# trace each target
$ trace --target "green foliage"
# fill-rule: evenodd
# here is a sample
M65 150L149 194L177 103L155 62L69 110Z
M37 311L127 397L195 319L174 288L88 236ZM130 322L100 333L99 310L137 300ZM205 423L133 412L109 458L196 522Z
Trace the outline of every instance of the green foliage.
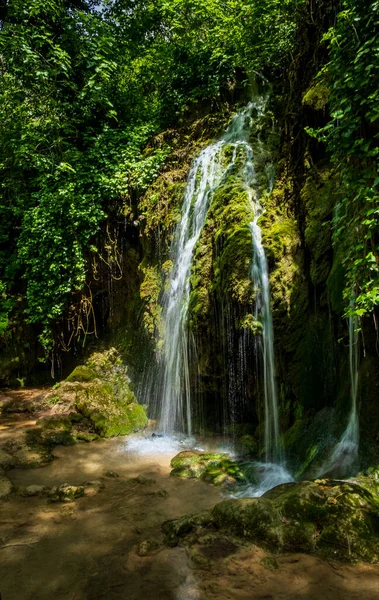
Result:
M9 0L0 31L0 54L2 69L0 90L0 336L23 319L32 325L47 353L57 345L67 311L79 311L77 297L90 282L89 264L101 250L98 246L99 232L120 213L133 225L135 202L157 176L168 153L167 145L154 141L154 135L169 123L174 122L198 102L217 101L248 81L255 71L274 79L290 62L297 17L305 4L304 0L228 0L224 3L217 0L156 0L119 0L104 2L100 12L91 0ZM151 223L155 198L152 194L146 223Z
M217 0L157 0L153 2L146 0L116 0L106 15L110 22L117 23L119 45L130 54L136 76L147 89L155 85L157 92L154 98L154 108L158 107L164 117L170 119L191 104L210 98L218 98L223 90L233 89L241 76L245 80L256 71L265 72L272 80L290 61L297 18L305 4L304 0L228 0L224 2Z
M0 205L0 273L2 280L0 291L0 333L6 328L11 302L5 295L5 288L11 293L18 285L20 276L25 279L26 316L28 321L42 326L40 340L47 349L53 347L52 328L68 306L73 293L82 289L86 281L87 262L90 244L105 218L109 206L126 203L131 191L143 191L156 175L167 152L161 148L146 155L141 151L156 127L150 122L129 122L129 115L117 103L126 83L120 75L120 67L115 60L114 40L108 25L98 15L76 10L67 10L62 2L55 0L45 3L32 0L26 3L10 2L8 16L0 35L0 50L3 67L3 77L0 86L0 183L2 194Z
M331 119L325 127L317 130L308 130L311 134L326 142L327 146L340 177L342 198L335 206L333 222L333 240L338 253L342 256L345 273L344 291L346 314L360 316L370 313L379 302L379 240L378 236L379 216L378 170L379 164L378 130L379 110L378 66L379 44L378 28L379 16L379 2L373 1L368 3L361 0L344 0L340 5L335 25L325 36L330 51L330 60L319 76L320 81L327 82L330 91L329 104ZM356 295L354 306L349 304L352 295Z

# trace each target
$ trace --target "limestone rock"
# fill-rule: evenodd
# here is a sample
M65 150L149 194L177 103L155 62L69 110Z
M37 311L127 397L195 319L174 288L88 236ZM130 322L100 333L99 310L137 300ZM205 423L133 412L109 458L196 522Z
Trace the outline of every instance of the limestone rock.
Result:
M138 404L130 386L130 382L123 364L118 353L113 347L105 351L92 353L85 365L78 365L68 378L54 391L58 398L57 411L69 413L69 417L61 417L62 421L59 430L60 435L44 434L54 443L71 443L76 440L85 441L92 441L98 437L110 437L129 434L140 430L147 426L148 421L145 408ZM53 419L50 419L50 423L43 420L40 426L47 427L48 431L52 429L49 425ZM74 422L75 428L71 430Z

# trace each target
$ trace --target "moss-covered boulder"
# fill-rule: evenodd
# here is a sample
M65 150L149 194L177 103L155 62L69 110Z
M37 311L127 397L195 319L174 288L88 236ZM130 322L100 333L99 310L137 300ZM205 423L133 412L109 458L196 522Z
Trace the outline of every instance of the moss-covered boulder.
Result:
M271 490L259 499L228 500L216 505L212 512L214 523L222 529L227 529L243 537L265 546L274 551L315 553L325 557L348 561L359 560L374 562L379 561L379 488L368 479L358 482L345 482L329 480L319 480L285 484Z
M99 377L95 370L85 365L78 365L74 370L66 379L67 382L90 382Z
M145 409L137 403L135 396L131 388L130 380L127 374L127 370L115 348L111 348L101 352L96 352L90 355L85 364L77 366L67 379L53 391L58 400L54 403L54 415L38 420L38 425L42 429L41 438L48 444L60 443L67 444L77 441L92 441L100 437L109 437L128 434L141 430L146 426L148 421Z
M246 482L246 477L240 465L235 461L231 460L227 454L217 454L203 453L195 451L183 451L174 457L171 461L172 470L170 475L183 478L198 478L215 485L234 485L238 482Z
M146 426L148 421L145 409L136 402L130 403L115 395L110 386L100 382L94 382L77 390L75 402L76 409L83 415L88 418L96 433L102 437L111 437L121 435L126 435L141 430Z
M324 558L353 562L360 561L375 563L379 561L379 485L375 479L364 477L356 481L315 480L281 485L269 491L260 498L226 500L216 505L212 511L197 515L187 516L163 524L167 545L179 543L186 545L196 542L197 537L204 535L204 528L236 536L255 543L275 552L301 552L318 555Z

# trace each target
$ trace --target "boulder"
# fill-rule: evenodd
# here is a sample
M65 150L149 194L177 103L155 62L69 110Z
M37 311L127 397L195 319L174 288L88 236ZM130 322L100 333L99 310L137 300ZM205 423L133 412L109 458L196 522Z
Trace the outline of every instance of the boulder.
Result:
M212 512L213 523L218 527L262 545L273 551L288 552L304 552L319 555L323 557L349 561L360 560L375 562L379 560L379 488L369 479L362 478L358 481L346 481L318 480L284 484L276 487L257 499L245 499L227 500L215 506Z
M360 477L354 481L319 480L283 484L274 488L259 498L231 499L217 504L212 510L166 522L162 526L165 536L165 544L172 546L177 544L192 545L203 539L205 530L251 542L275 553L305 553L318 555L323 558L349 562L362 561L373 563L379 562L379 485L377 480L366 477Z
M247 482L246 477L240 465L226 454L219 454L203 453L196 451L183 451L174 457L171 461L172 470L170 475L183 478L198 478L215 485L224 486L232 486L237 484L237 482Z
M118 353L113 347L102 352L96 352L92 354L84 365L77 366L67 379L57 387L54 392L58 399L55 408L56 413L65 412L64 416L56 415L56 418L42 419L39 425L47 431L43 434L47 443L72 443L77 440L82 441L92 441L98 437L110 437L129 434L140 430L147 426L148 421L145 408L137 403L135 396L130 386L130 380L127 375L127 370Z

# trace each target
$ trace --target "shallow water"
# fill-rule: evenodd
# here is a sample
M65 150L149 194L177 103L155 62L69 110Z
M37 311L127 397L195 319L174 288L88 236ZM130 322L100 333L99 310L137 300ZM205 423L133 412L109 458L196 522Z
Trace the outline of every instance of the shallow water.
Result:
M242 486L231 494L231 497L236 498L258 498L271 489L279 485L287 483L294 482L294 480L290 473L283 466L273 463L264 463L256 462L251 464L251 470L253 475L257 482L254 484Z
M379 575L377 567L330 565L317 558L304 555L277 556L275 570L266 565L267 552L251 545L237 546L225 536L192 548L162 546L163 534L160 526L165 520L209 509L221 500L220 490L199 480L182 480L170 476L170 459L193 440L137 436L55 448L56 460L45 468L9 471L9 475L17 486L35 484L54 485L66 482L76 484L100 478L106 487L95 496L82 498L71 504L54 504L40 497L25 498L15 494L0 505L0 594L4 600L252 600L265 598L275 600L359 600L373 600L377 598ZM140 544L146 540L153 540L159 544L157 551L148 556L139 556ZM198 440L197 445L202 449L222 450L223 440ZM115 471L120 476L111 478L104 475L105 471ZM211 558L204 566L198 561L198 556ZM263 471L262 486L268 473ZM270 474L280 477L274 468Z

